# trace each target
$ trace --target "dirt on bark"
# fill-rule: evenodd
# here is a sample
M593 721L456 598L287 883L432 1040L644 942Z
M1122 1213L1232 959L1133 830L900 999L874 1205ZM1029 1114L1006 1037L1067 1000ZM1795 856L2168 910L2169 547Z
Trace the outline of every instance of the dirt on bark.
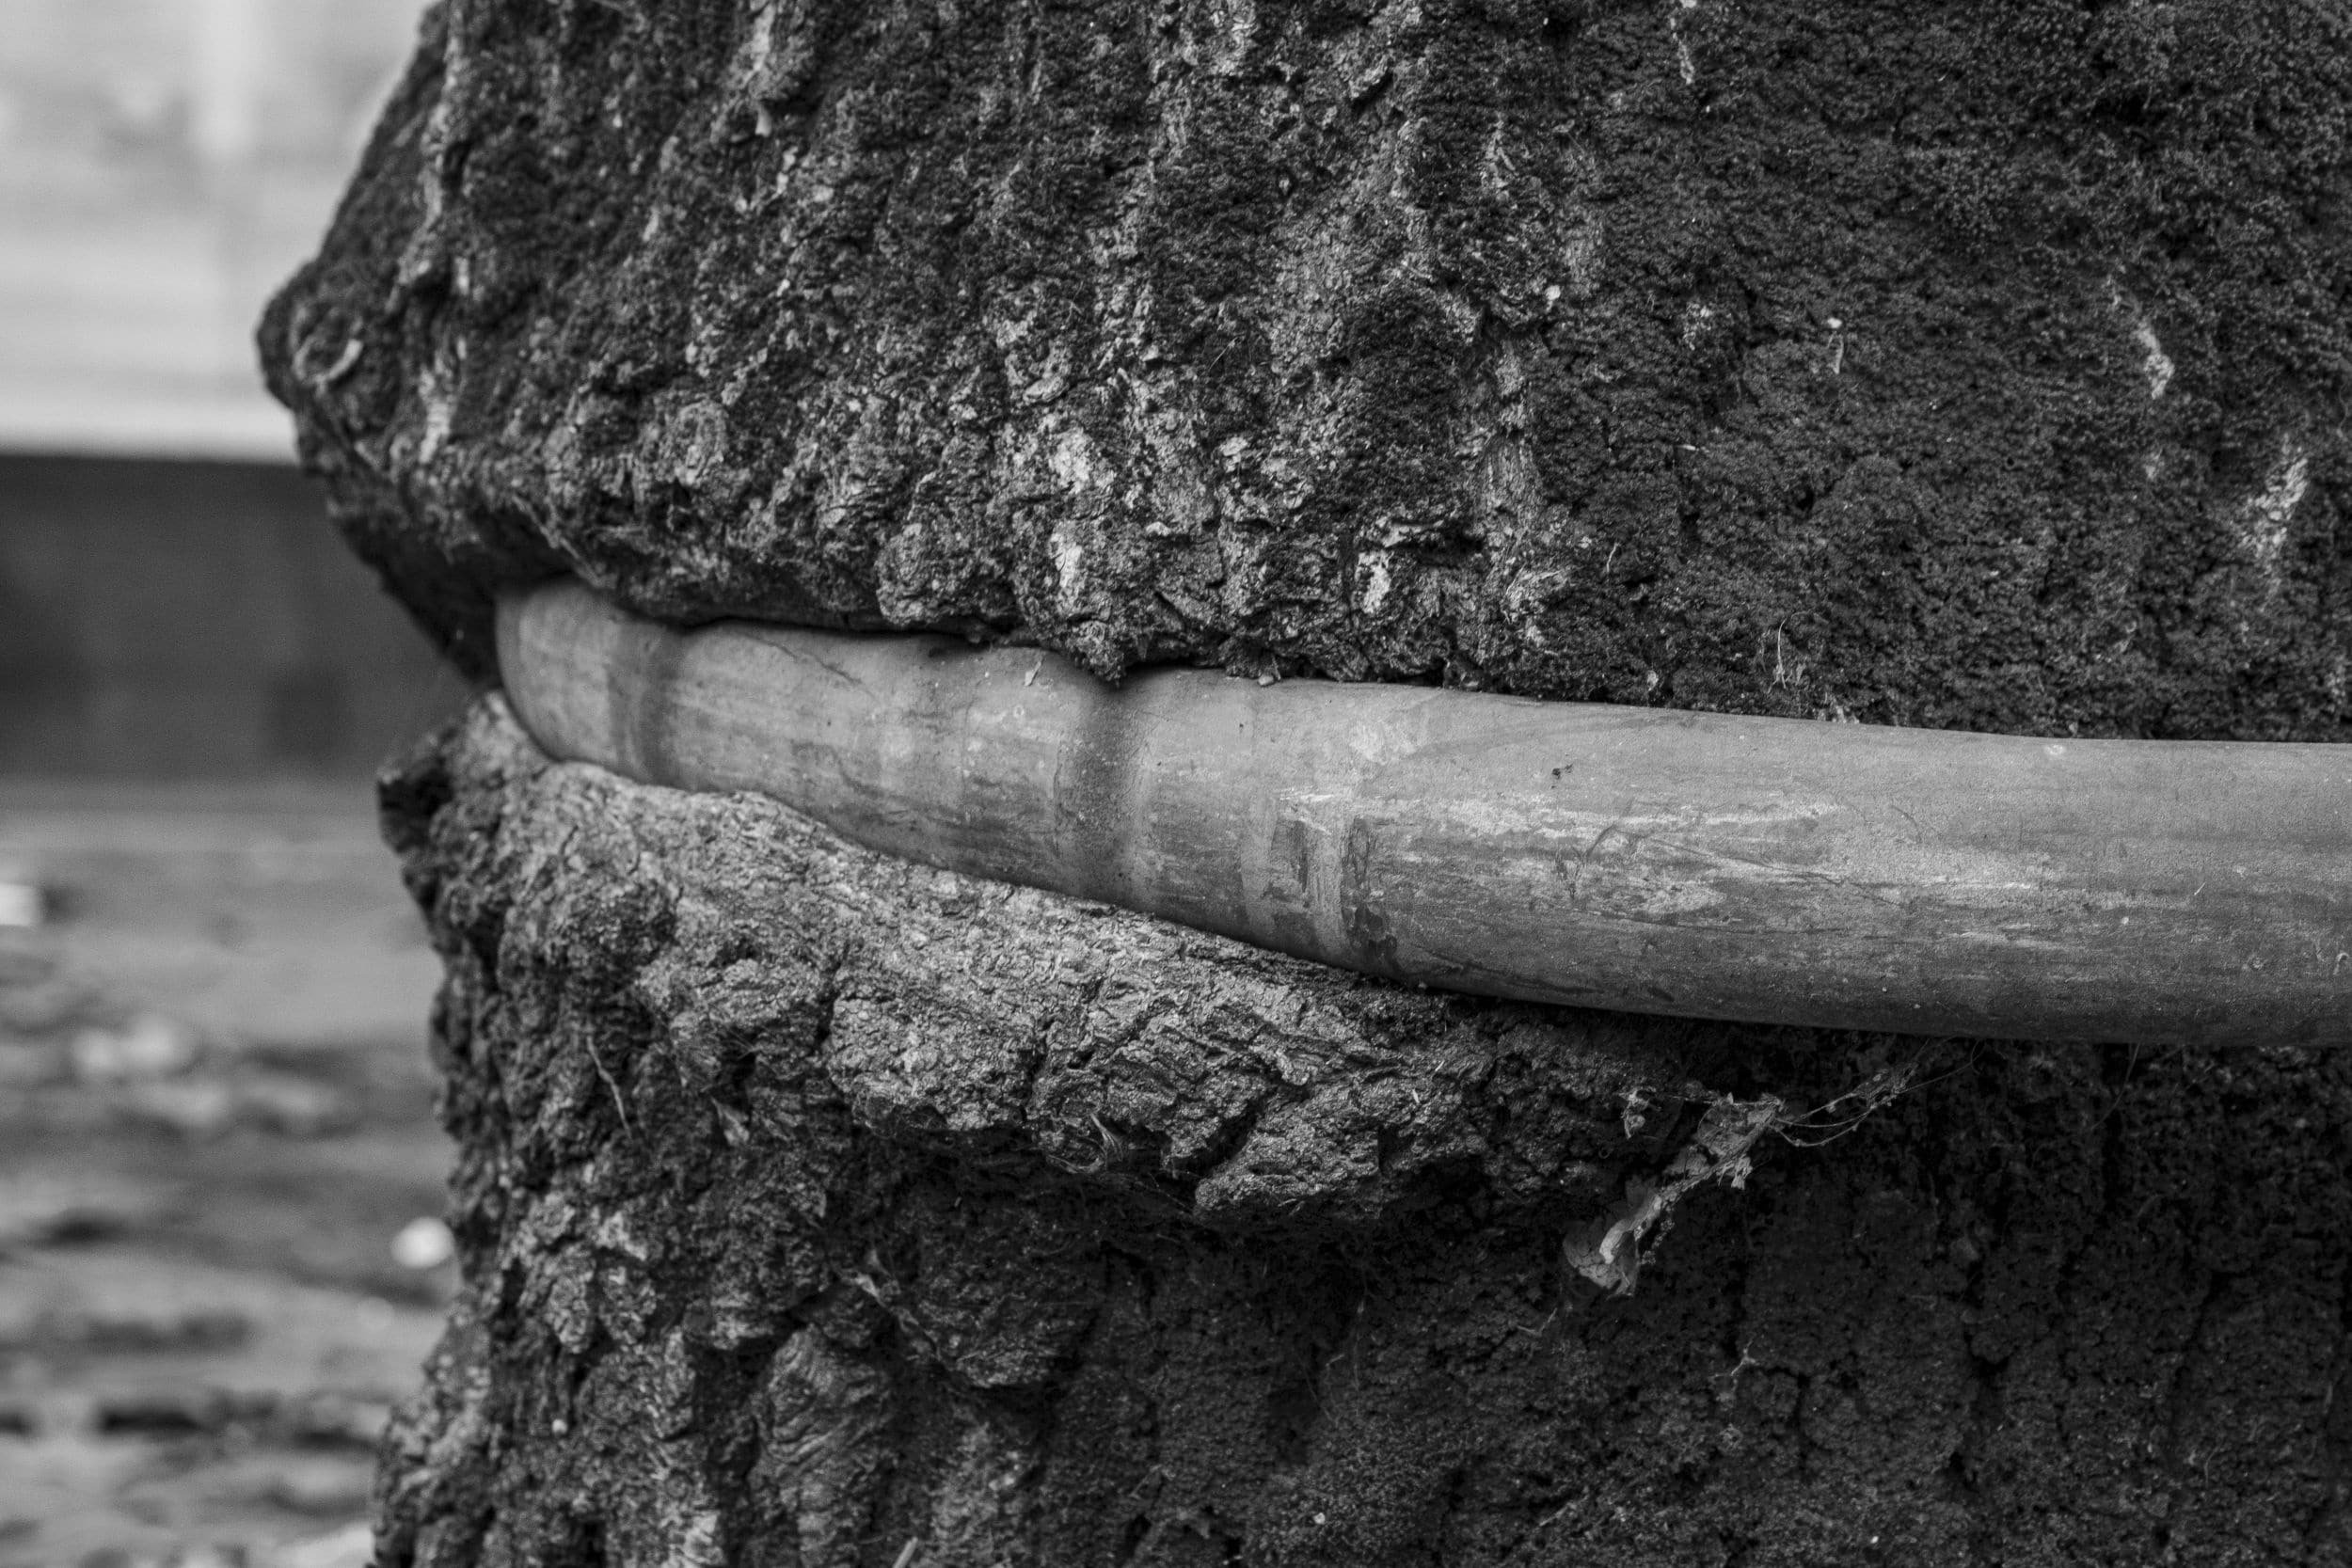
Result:
M1065 650L1106 678L1152 660L1802 716L2060 734L2345 739L2352 561L2339 533L2352 468L2352 23L2331 0L2236 4L1529 3L818 4L818 0L452 0L438 8L322 254L273 305L262 346L349 538L464 667L487 675L492 594L563 571L648 614L945 629ZM387 820L451 971L437 1020L467 1285L452 1330L384 1452L382 1560L843 1564L2342 1562L2351 1556L2352 1064L2312 1052L2041 1048L1663 1022L1452 999L1334 974L1120 913L884 861L763 801L646 789L538 755L494 700L387 780Z

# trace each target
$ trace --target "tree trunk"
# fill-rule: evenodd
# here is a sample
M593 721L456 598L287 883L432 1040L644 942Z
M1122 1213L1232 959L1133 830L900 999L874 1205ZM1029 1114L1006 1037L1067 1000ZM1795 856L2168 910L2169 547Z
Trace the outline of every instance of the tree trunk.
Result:
M466 669L490 676L495 595L562 572L645 614L950 631L1061 650L1107 679L1145 662L2045 735L2345 739L2352 555L2339 538L2352 467L2352 30L2324 0L2164 6L1618 3L852 5L797 0L452 0L437 8L322 255L272 306L262 345L349 538ZM389 1565L593 1560L882 1565L2343 1561L2352 1555L2352 1062L2314 1050L2035 1046L1695 1023L1453 997L1329 970L1137 916L879 857L758 798L665 791L545 758L494 697L386 777L386 822L450 967L437 1025L467 1285L446 1340L384 1450L380 1560Z

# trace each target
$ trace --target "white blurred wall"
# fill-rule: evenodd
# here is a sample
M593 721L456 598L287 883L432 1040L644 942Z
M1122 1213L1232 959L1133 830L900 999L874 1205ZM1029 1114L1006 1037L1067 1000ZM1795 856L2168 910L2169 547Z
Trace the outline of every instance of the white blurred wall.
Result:
M423 0L0 0L0 450L289 459L290 425L262 391L250 347L252 325L268 293L315 245L378 106L408 53Z

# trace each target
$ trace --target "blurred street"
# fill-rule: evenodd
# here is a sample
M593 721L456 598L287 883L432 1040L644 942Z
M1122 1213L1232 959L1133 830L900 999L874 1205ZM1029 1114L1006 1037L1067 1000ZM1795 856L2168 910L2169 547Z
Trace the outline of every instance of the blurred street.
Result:
M364 1563L373 1446L391 1402L414 1385L453 1280L438 1216L447 1148L433 1122L423 1032L437 967L375 831L364 784L41 784L0 779L0 1567Z
M453 1283L440 1209L448 1151L434 1123L424 1034L437 967L376 834L366 771L464 699L464 689L329 527L320 498L294 468L291 422L263 392L251 338L267 295L312 251L411 44L425 0L0 0L0 1568L339 1568L366 1562L373 1445L392 1402L417 1383Z

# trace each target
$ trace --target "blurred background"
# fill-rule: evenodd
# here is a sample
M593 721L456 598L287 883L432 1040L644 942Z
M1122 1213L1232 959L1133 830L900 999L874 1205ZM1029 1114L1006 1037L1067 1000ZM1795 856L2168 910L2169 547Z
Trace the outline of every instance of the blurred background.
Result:
M412 1386L452 1285L423 1029L437 968L374 830L369 775L384 758L460 705L466 693L337 540L294 464L289 421L262 392L248 343L262 300L314 245L412 39L422 0L0 0L0 1567L364 1563L372 1447L392 1402Z

